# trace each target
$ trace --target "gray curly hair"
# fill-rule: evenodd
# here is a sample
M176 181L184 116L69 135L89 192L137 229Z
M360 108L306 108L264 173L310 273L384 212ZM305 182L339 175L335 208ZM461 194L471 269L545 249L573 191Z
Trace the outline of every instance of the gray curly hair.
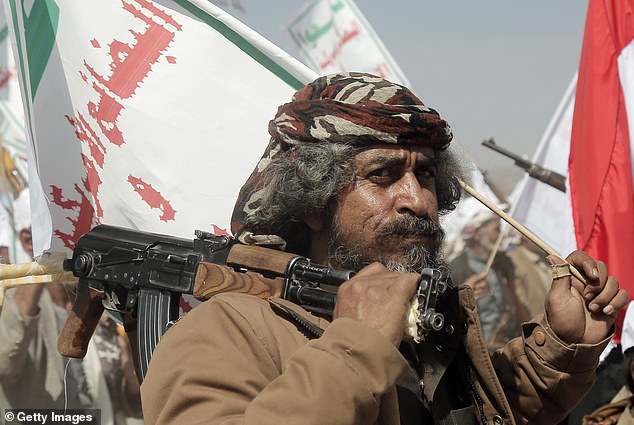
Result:
M313 216L331 218L336 198L343 189L354 182L353 158L362 148L337 143L312 143L298 145L274 158L265 171L267 186L262 195L260 207L246 217L246 227L255 234L267 234L278 235L286 241L288 251L307 256L310 239L308 226L304 222L304 218ZM436 181L436 190L439 213L444 214L454 210L461 196L459 179L466 180L467 173L457 152L449 149L435 151L438 162Z

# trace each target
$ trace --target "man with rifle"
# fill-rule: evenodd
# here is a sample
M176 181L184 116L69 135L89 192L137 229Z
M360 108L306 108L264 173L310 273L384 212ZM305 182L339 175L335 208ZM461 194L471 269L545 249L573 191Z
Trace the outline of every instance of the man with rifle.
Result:
M147 424L469 424L558 423L591 386L598 357L610 338L615 315L626 304L627 295L609 275L604 264L577 250L565 260L553 257L553 283L547 298L545 315L523 325L523 334L490 357L482 338L471 289L454 282L437 292L436 315L429 332L411 335L405 322L413 300L429 282L422 277L431 269L446 277L448 269L439 254L443 236L438 215L453 209L460 196L461 163L449 146L452 136L449 125L406 88L367 74L346 73L321 77L295 94L291 102L281 106L268 128L272 138L264 156L240 193L234 212L232 229L241 243L273 247L306 256L318 263L358 271L337 289L335 306L328 321L286 300L231 293L220 294L198 306L165 332L154 353L141 391L145 418ZM585 274L586 285L570 275L570 265Z

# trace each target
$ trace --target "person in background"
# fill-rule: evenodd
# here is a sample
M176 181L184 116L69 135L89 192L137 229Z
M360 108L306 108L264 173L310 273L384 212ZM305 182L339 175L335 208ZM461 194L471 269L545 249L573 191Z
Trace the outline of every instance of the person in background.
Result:
M84 359L63 358L57 351L57 337L72 305L74 288L72 284L53 283L45 285L35 284L22 286L7 291L0 318L0 374L0 405L5 408L38 409L79 409L96 408L101 409L101 424L123 425L128 423L128 418L141 418L141 412L139 384L134 371L127 340L118 330L118 326L107 314L102 317ZM14 204L15 230L25 251L33 256L28 188L19 195Z
M550 266L546 259L547 256L542 249L525 237L522 236L519 244L509 251L508 254L513 264L515 272L515 287L518 297L526 307L529 317L534 317L543 312L545 299L547 293L550 285Z
M524 305L519 301L515 288L515 268L508 255L498 249L495 253L489 270L486 270L490 257L496 248L496 243L501 234L499 217L487 210L477 212L463 227L464 250L450 262L451 275L453 282L476 286L471 282L481 283L484 278L487 283L487 291L476 300L484 338L490 351L495 351L511 339L520 335L521 330L520 325L529 318Z

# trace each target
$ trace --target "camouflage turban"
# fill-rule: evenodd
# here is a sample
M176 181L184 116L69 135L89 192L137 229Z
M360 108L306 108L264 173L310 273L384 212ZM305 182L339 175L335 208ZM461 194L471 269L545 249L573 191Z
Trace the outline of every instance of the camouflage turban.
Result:
M274 236L264 235L255 236L245 231L245 218L260 206L260 190L266 186L262 173L274 157L298 144L327 142L347 144L359 147L380 143L425 145L438 149L448 148L452 138L451 128L434 109L428 107L407 88L369 74L351 72L323 76L296 92L291 101L279 107L276 116L269 124L270 143L254 171L241 190L232 217L232 231L242 242L280 245Z

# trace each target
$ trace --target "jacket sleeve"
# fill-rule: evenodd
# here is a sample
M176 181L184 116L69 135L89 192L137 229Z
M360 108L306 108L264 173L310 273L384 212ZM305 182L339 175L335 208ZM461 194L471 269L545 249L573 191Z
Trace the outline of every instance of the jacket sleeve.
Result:
M20 376L28 358L27 352L30 342L37 337L40 315L23 317L13 299L13 291L9 291L5 300L0 317L0 341L4 341L0 346L0 381L5 384L14 382Z
M330 324L320 338L309 341L288 322L273 313L267 303L254 297L247 301L243 298L239 309L231 303L236 299L220 295L198 306L164 335L154 353L141 392L145 421L149 424L270 424L323 425L372 424L377 420L380 398L392 388L408 367L396 348L374 330L350 319L337 319Z
M611 335L597 344L567 344L560 340L550 327L545 317L541 316L537 321L525 323L522 330L522 336L511 341L503 348L496 352L493 357L494 366L517 424L536 423L559 423L590 389L596 378L595 372L600 354L608 344Z

